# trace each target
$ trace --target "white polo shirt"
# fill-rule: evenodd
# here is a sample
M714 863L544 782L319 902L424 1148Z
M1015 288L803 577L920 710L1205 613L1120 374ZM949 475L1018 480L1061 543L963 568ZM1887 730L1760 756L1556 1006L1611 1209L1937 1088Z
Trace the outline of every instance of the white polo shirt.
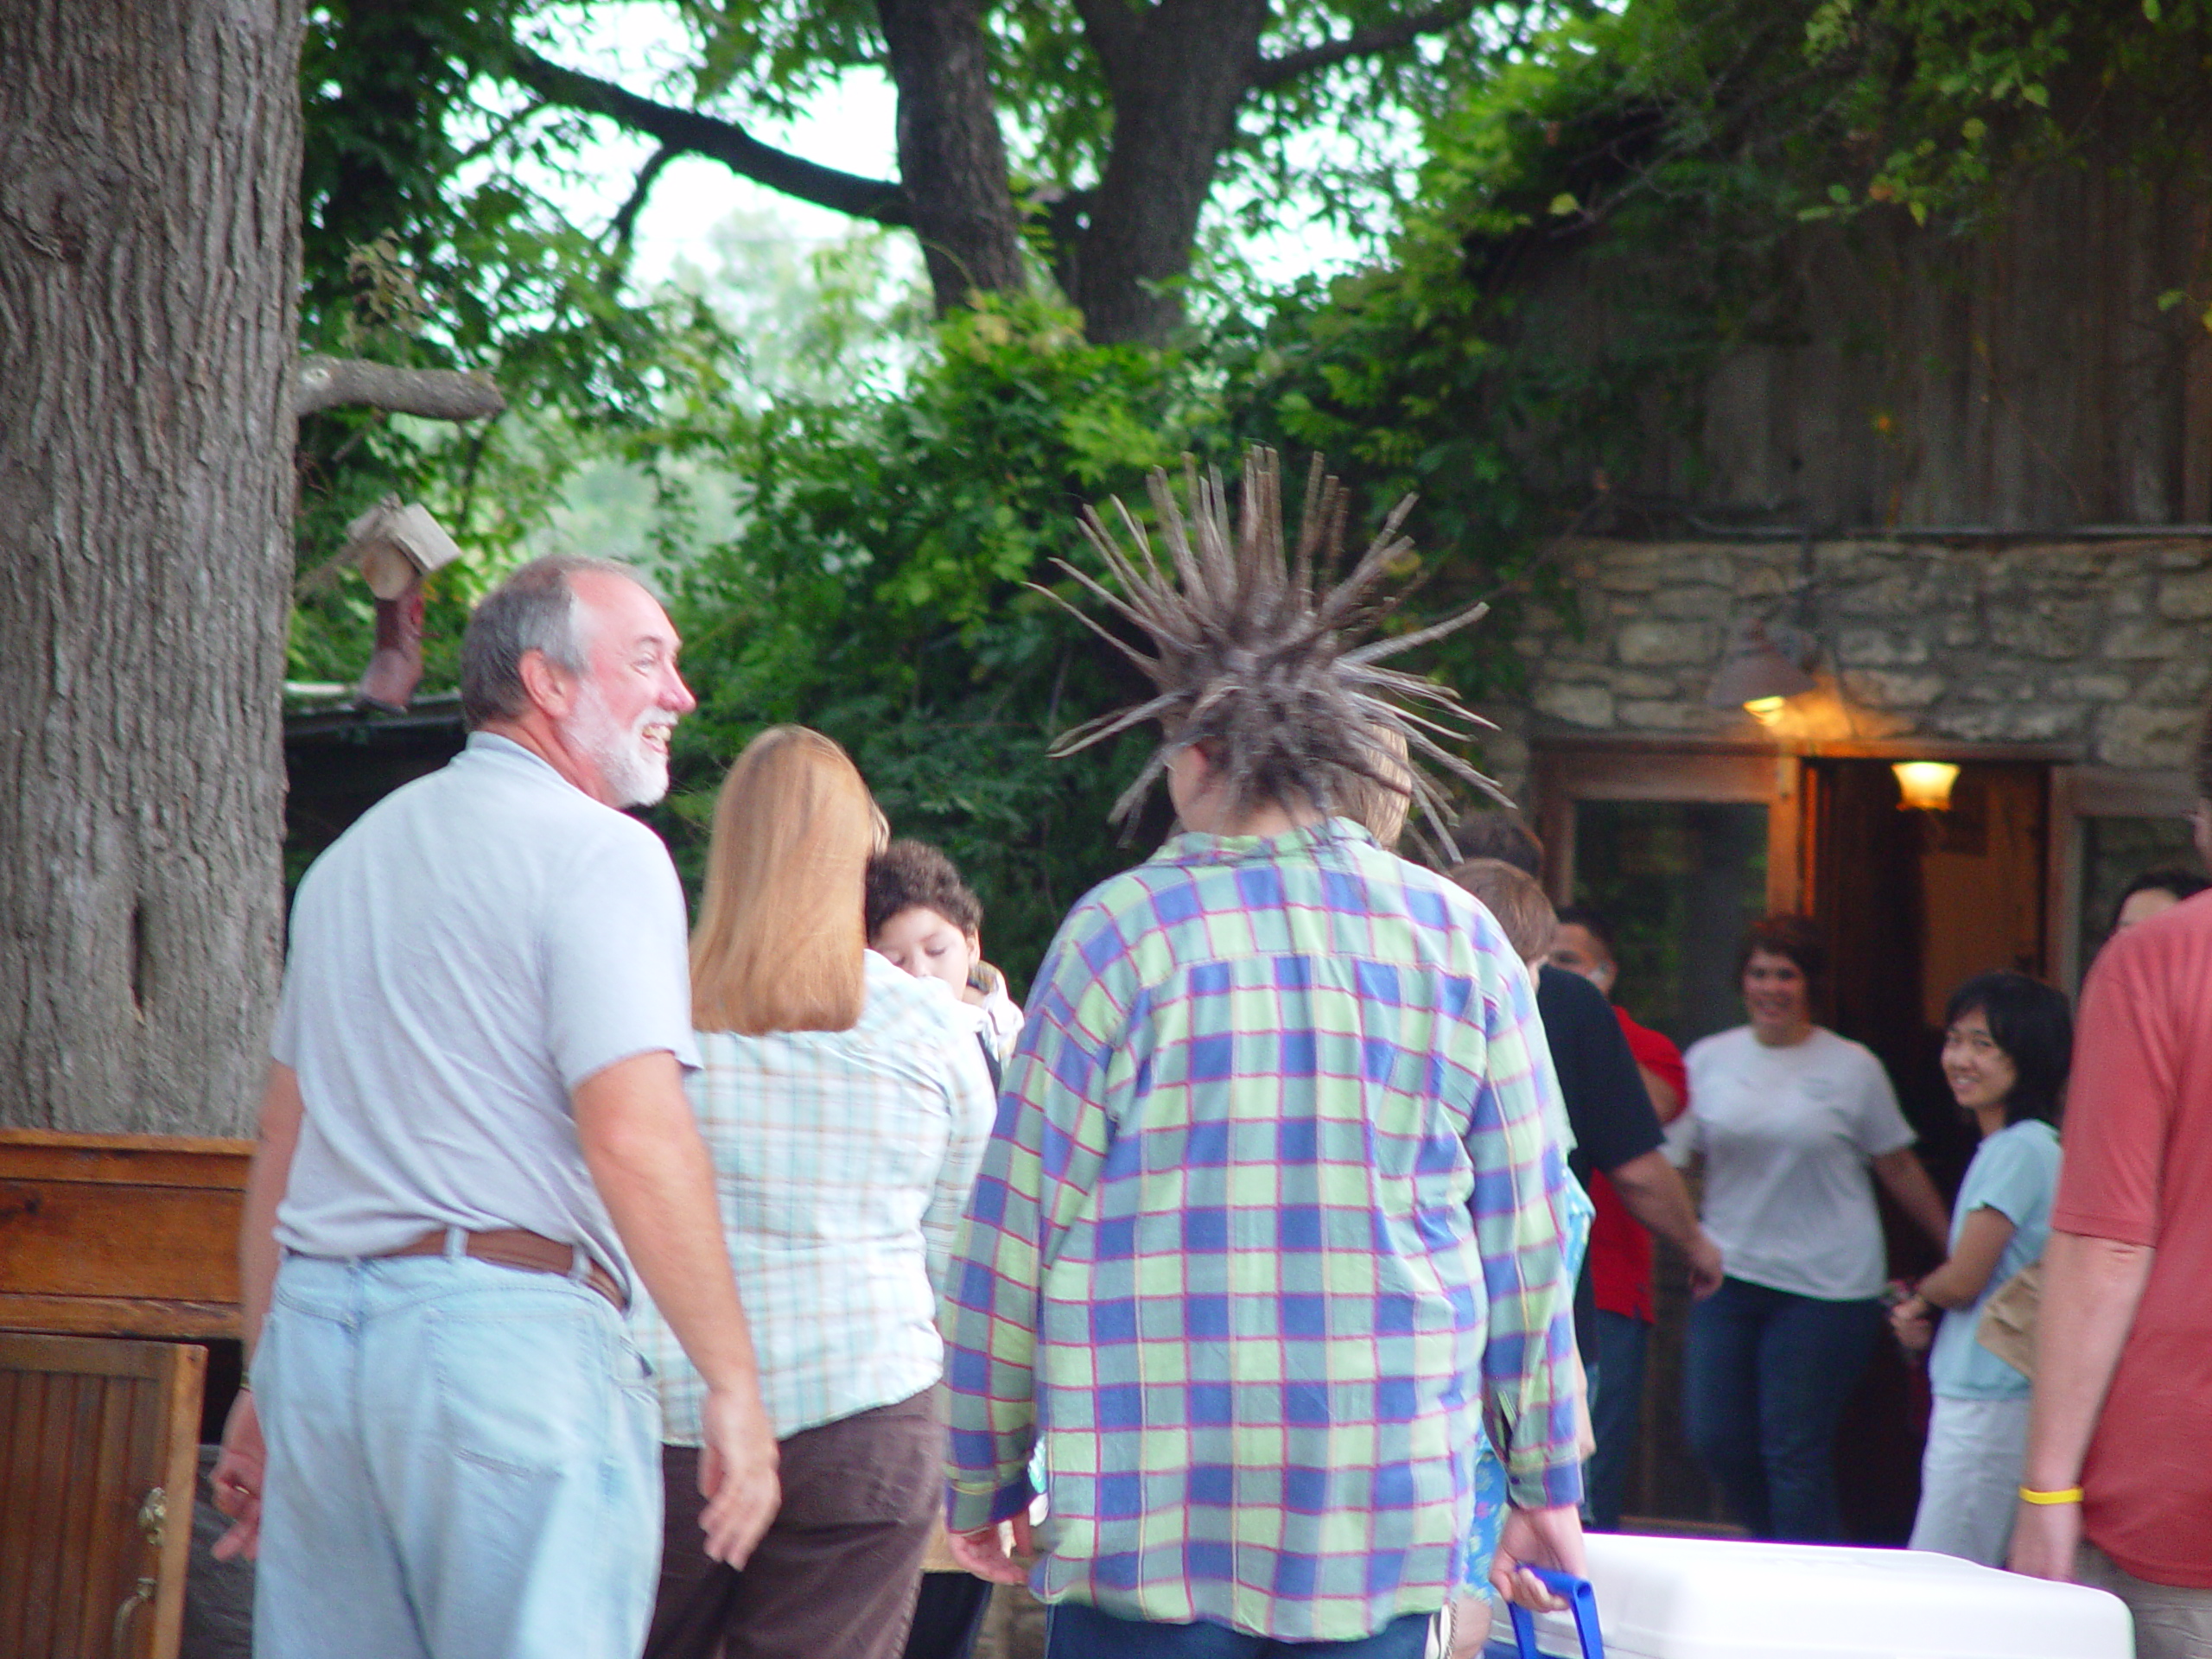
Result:
M613 1062L660 1049L695 1069L683 894L664 848L648 828L576 790L537 755L504 738L477 732L452 764L385 797L317 860L301 885L292 912L290 950L272 1054L296 1071L306 1112L276 1231L280 1244L299 1253L341 1257L385 1254L434 1228L524 1229L563 1243L583 1242L600 1262L626 1281L627 1262L580 1152L569 1090Z

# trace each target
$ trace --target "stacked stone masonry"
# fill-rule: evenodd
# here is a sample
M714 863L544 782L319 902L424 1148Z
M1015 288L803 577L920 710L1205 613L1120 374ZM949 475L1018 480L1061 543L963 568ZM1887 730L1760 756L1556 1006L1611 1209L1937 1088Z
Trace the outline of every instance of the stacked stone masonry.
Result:
M1525 778L1529 738L1548 732L1669 738L1761 738L1788 747L1872 740L2052 746L2084 764L2152 772L2186 767L2212 679L2212 539L2196 537L2020 544L1872 540L1740 543L1581 542L1560 553L1568 605L1530 604L1510 648L1525 661L1524 692L1485 710L1503 728L1488 747L1491 767L1516 792ZM1764 731L1739 709L1709 707L1706 693L1738 625L1751 618L1802 630L1815 641L1818 690L1791 701L1777 726Z

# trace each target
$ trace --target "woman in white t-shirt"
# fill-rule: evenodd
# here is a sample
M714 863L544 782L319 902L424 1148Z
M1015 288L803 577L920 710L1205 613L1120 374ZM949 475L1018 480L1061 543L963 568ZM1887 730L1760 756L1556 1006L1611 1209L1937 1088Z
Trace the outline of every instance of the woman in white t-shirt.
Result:
M1727 1266L1721 1289L1691 1309L1685 1354L1685 1404L1690 1444L1739 1521L1758 1538L1828 1542L1840 1535L1833 1445L1840 1413L1866 1367L1882 1325L1886 1257L1873 1184L1876 1179L1941 1248L1948 1241L1948 1213L1920 1162L1882 1064L1866 1049L1811 1022L1810 991L1826 967L1826 947L1818 926L1804 917L1777 916L1757 924L1747 937L1739 962L1749 1024L1696 1042L1686 1054L1692 1104L1677 1144L1704 1157L1703 1223Z

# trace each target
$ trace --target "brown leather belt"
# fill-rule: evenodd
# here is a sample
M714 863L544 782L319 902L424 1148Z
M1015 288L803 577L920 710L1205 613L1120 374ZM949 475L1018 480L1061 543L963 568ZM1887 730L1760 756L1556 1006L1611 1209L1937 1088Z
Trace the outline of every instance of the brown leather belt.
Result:
M467 1234L462 1254L493 1264L523 1270L571 1276L575 1248L525 1230L506 1229ZM607 1299L619 1311L626 1310L626 1300L620 1285L595 1259L591 1259L582 1281ZM449 1230L439 1228L386 1255L392 1256L432 1256L448 1254Z

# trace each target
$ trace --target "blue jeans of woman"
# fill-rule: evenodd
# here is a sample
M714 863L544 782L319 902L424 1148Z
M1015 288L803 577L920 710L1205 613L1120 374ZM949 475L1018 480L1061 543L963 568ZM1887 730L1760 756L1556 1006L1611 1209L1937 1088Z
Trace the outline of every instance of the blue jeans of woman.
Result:
M1685 1411L1691 1446L1738 1520L1757 1537L1785 1541L1827 1542L1842 1536L1834 1475L1834 1438L1842 1411L1870 1360L1884 1317L1878 1300L1827 1300L1782 1291L1732 1278L1691 1311L1685 1351Z

